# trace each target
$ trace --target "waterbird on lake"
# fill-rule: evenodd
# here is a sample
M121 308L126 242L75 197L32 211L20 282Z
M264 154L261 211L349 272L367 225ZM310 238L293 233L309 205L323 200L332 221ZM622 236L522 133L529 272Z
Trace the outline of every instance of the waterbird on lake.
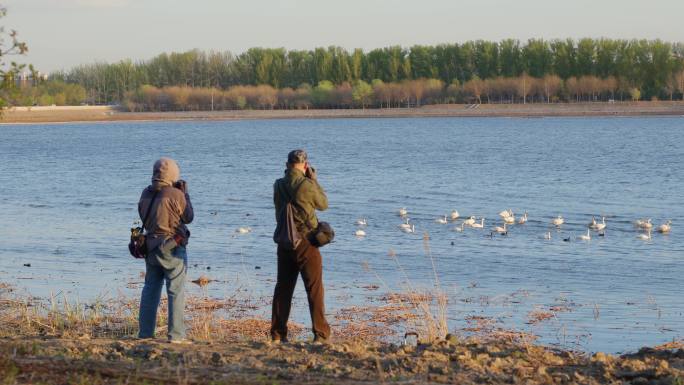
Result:
M361 218L356 221L356 225L361 226L367 226L367 222L366 218Z
M568 238L563 238L563 241L566 242L570 242L571 240L571 236L566 237Z
M525 224L528 220L528 215L526 211L525 211L522 217L518 220L518 224Z
M653 225L651 222L651 218L647 218L649 219L640 219L635 221L635 224L638 228L646 230L650 229L654 226Z
M459 212L457 210L453 210L450 215L451 220L453 221L457 220L460 216Z
M406 208L404 207L402 207L398 212L400 216L404 217L404 216L408 215L408 212Z
M471 225L475 223L475 217L473 216L471 216L463 222L466 226L473 226Z
M477 228L481 229L485 227L484 226L485 219L483 216L480 223L474 223L470 226L473 228Z
M463 232L465 227L465 223L462 222L460 226L455 226L453 230L457 232Z
M409 218L405 218L405 223L400 224L399 226L402 230L405 229L410 229L411 227L411 225L409 223L410 219Z
M592 221L594 222L592 226L591 224L590 227L592 230L601 231L605 229L607 225L605 222L605 217L602 217L602 221L603 222L599 223L594 220Z
M439 224L446 224L448 223L447 218L446 214L442 219L441 217L436 219L435 222Z
M553 219L551 223L557 227L560 227L564 222L564 218L560 215L558 215L558 217Z
M651 233L650 228L647 233L648 234L639 234L637 235L637 239L643 240L646 241L651 240Z
M411 226L406 228L402 227L402 231L406 233L415 233L415 225L409 225Z
M587 233L578 236L577 239L584 241L590 241L591 239L590 231L591 230L587 229Z
M511 215L512 216L507 216L502 218L504 222L504 223L509 224L514 224L515 222L515 216Z
M366 236L366 232L365 231L361 229L357 229L354 234L357 237L364 237Z
M549 240L551 240L551 232L546 232L544 235L544 239Z
M507 226L505 222L503 225L503 227L499 226L495 226L492 230L493 232L505 235L507 234Z
M593 229L597 224L595 217L592 217L592 219L590 223L589 221L588 227L592 228Z
M507 210L502 211L498 214L501 218L510 217L508 216L513 216L513 213L511 209L509 209Z
M670 220L669 220L665 223L660 225L657 229L657 231L664 234L669 233L670 234L672 221Z
M246 234L251 232L252 230L251 228L247 226L248 227L238 227L235 232L239 234Z

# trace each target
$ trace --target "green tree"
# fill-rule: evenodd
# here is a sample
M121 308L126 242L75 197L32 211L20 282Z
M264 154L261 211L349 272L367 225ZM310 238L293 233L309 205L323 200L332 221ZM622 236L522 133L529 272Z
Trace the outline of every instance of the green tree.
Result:
M505 77L511 77L518 76L522 73L523 69L522 54L519 40L507 39L501 42L499 46L499 52L500 63L499 67L501 68L500 74Z
M475 52L474 61L475 71L478 77L484 79L496 77L499 73L499 49L497 43L479 40L475 44Z
M526 72L531 76L536 77L542 77L547 74L551 73L553 61L552 54L549 43L541 39L530 39L523 50L523 60Z
M362 106L362 109L365 109L366 105L368 105L372 99L373 93L373 88L369 84L362 80L358 80L354 85L352 89L352 98L354 102Z
M332 82L326 80L322 80L311 92L311 100L314 105L320 107L331 107L333 100L333 95L335 88Z
M8 68L6 67L5 58L10 55L22 55L28 52L28 47L25 42L18 41L18 34L14 29L7 33L4 26L0 26L0 90L3 94L15 87L16 76L24 66L20 65L15 62L11 62ZM7 15L7 11L5 7L0 6L0 19ZM5 96L0 96L0 107L4 107L7 103ZM9 42L5 43L8 37Z

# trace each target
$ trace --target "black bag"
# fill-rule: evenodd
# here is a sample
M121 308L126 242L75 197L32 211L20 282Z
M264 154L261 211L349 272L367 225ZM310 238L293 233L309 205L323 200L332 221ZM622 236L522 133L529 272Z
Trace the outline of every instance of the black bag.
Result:
M157 190L154 195L151 201L145 216L142 223L140 227L131 228L131 232L130 241L128 245L129 251L134 258L141 259L145 258L147 256L148 252L146 244L145 225L150 214L153 205L160 190Z
M329 223L319 221L318 227L314 233L312 244L317 247L321 247L326 245L332 242L334 238L335 233L332 227Z
M293 202L296 195L296 193L303 182L303 180L293 192L293 195L287 194L287 187L280 182L279 189L287 195L288 199L277 220L277 225L272 240L280 246L289 250L293 250L297 248L302 241L302 237L297 230L294 217L295 209Z

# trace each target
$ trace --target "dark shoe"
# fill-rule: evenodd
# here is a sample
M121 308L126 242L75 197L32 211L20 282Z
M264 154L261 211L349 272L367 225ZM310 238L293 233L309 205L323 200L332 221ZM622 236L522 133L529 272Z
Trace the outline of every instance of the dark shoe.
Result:
M275 345L277 345L283 343L288 343L288 339L286 338L274 337L276 338L272 338L271 343Z

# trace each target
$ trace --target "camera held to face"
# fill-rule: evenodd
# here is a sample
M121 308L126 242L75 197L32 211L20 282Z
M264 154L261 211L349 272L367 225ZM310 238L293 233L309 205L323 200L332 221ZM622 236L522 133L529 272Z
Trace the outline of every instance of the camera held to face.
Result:
M184 192L185 194L187 191L187 182L181 179L172 184L174 185L172 186Z

